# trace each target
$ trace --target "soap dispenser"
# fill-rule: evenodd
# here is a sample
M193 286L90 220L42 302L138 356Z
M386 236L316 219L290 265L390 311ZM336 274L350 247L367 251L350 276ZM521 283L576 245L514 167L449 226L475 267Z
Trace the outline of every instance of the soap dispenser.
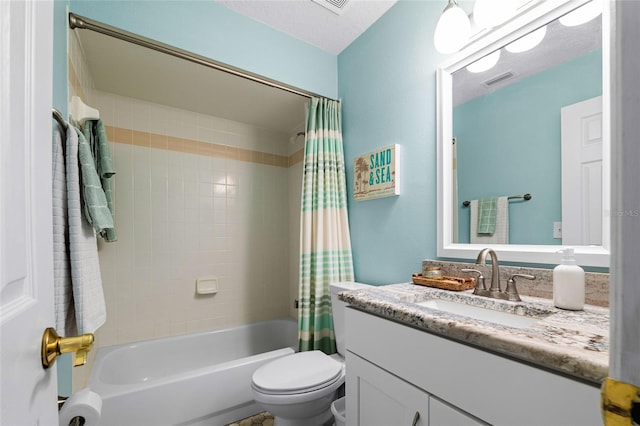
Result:
M573 248L566 248L558 252L562 254L561 263L553 269L553 297L554 305L559 308L571 310L581 310L584 308L585 292L585 276L584 271L581 267L577 265Z

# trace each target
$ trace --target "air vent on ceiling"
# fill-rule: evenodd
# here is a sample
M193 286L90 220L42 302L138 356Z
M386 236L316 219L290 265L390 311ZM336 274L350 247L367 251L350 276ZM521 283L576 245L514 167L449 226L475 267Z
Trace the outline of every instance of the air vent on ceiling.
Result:
M508 79L512 78L516 75L513 72L509 71L506 72L498 75L490 79L483 82L482 84L483 84L488 87L492 87L491 86L501 82Z
M350 0L311 0L315 3L326 8L336 14L341 15L344 11L347 4Z

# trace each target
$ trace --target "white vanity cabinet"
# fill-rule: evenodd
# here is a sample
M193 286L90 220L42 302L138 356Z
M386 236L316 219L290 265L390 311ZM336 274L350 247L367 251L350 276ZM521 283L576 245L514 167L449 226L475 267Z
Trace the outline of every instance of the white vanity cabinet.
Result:
M566 425L587 426L601 424L599 387L570 378L505 357L373 315L349 308L346 315L347 409L346 416L348 426L395 426L412 425L417 411L420 415L415 424L425 426L507 425L556 426Z

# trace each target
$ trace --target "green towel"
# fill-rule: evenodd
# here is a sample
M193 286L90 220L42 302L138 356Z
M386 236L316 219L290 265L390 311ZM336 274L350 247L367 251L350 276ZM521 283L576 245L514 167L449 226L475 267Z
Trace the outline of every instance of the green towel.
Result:
M99 235L105 238L107 230L114 228L112 212L108 207L106 196L96 169L91 147L89 143L79 129L74 128L78 136L78 159L80 167L81 187L82 200L84 215Z
M478 217L477 234L494 234L496 227L497 203L498 199L497 197L491 197L478 200Z
M113 197L113 193L111 183L111 179L115 174L115 169L111 155L109 143L104 125L101 119L96 120L89 120L85 121L84 134L90 145L96 170L101 180L101 184L106 198L108 208L113 218L114 214ZM99 234L108 242L112 242L117 241L117 234L114 226L106 229Z

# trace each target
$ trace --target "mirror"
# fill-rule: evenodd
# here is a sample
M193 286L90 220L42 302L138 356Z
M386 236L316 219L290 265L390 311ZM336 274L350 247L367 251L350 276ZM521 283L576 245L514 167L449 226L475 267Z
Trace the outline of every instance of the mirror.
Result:
M531 263L558 263L557 251L563 246L575 247L579 263L588 266L609 266L609 160L608 33L608 10L581 25L567 26L565 18L585 3L601 6L608 2L567 2L549 4L545 2L529 7L508 23L483 35L438 69L438 191L438 257L474 259L481 247L491 246L498 252L500 260ZM465 202L495 196L510 196L507 206L508 218L502 229L503 239L476 234L477 206ZM475 73L469 70L498 55L501 57L487 70ZM536 36L542 40L532 49L521 52L518 45ZM588 145L590 154L578 151ZM529 202L522 197L531 194Z

